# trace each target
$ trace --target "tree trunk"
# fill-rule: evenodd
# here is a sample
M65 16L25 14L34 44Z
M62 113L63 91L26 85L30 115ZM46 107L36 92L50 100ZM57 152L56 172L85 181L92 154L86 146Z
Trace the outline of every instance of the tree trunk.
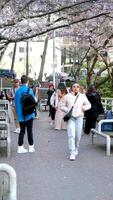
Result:
M92 55L88 57L87 58L87 85L90 86L88 85L92 84L92 79L94 82L93 78L95 65L97 61L97 55Z
M9 43L5 44L4 45L0 47L0 61L1 61L6 50L8 46L8 44Z
M111 75L112 79L111 78L112 84L112 93L113 91L113 68L112 66L112 71Z
M42 81L44 68L45 64L46 57L48 44L48 37L47 35L45 40L43 54L41 56L41 65L38 79L40 81Z
M11 68L11 73L14 69L15 58L16 54L17 42L15 42L14 47L12 59Z

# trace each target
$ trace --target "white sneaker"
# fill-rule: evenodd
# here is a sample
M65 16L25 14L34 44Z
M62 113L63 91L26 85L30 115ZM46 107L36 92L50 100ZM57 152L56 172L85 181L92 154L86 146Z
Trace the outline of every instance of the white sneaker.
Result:
M50 126L54 126L52 125L54 124L52 120L50 123Z
M73 161L75 160L76 156L73 154L70 155L70 160Z
M35 152L35 150L34 145L29 145L29 151L30 153Z
M78 154L78 148L76 148L75 152L75 156L79 155Z
M18 153L27 153L29 151L23 147L23 144L22 146L18 146L17 154Z
M39 119L39 116L35 116L34 120L35 119Z
M16 133L20 133L20 128L18 128L13 132Z

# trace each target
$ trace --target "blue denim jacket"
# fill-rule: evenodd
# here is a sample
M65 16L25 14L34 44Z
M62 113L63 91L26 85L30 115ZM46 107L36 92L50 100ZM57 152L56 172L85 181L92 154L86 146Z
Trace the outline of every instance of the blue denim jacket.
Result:
M19 90L18 88L15 94L15 104L17 116L17 121L22 122L22 121L26 121L30 120L30 119L35 117L35 113L30 114L25 117L24 116L22 112L22 110L21 97L23 92L27 92L28 88L29 87L25 84L22 84L19 88ZM35 98L32 88L31 90L30 88L29 93Z

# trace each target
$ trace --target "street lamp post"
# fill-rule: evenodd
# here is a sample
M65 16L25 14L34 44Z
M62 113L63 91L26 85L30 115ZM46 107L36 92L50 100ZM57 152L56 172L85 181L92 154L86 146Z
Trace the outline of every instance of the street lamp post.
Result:
M55 88L55 31L53 31L53 84Z
M26 45L26 75L29 75L29 42L27 40Z

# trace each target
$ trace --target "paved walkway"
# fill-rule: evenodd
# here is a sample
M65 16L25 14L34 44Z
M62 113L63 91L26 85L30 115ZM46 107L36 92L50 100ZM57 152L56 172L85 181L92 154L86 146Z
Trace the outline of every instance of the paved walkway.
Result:
M95 141L95 145L92 145L90 136L86 135L83 135L80 148L79 154L76 161L69 161L68 154L67 142L67 138L66 131L57 131L50 129L49 123L48 112L42 112L39 120L34 120L34 136L36 152L35 153L17 154L16 152L18 135L12 132L12 152L10 160L4 156L0 154L0 163L7 163L11 165L16 171L17 175L17 192L18 200L113 200L113 150L110 157L105 156L105 148L104 139L100 138L96 135ZM27 139L25 135L25 147L28 147Z

